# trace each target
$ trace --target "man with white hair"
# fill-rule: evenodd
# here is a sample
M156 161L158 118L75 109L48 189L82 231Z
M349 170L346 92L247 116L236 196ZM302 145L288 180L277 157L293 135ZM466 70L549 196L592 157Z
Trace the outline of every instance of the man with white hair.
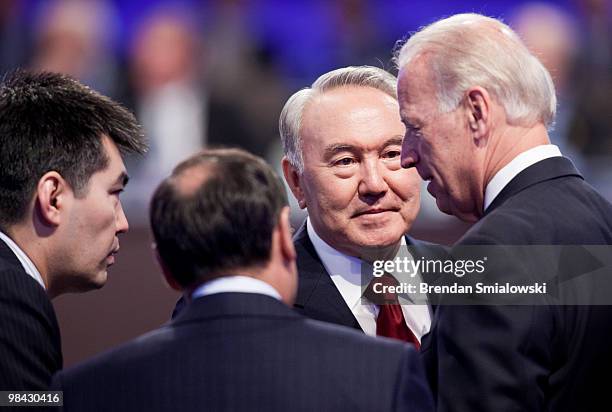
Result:
M305 316L362 330L365 334L398 338L419 346L422 336L429 331L431 318L429 305L395 304L383 305L375 299L362 299L372 278L361 266L378 259L394 259L399 253L406 254L407 248L399 249L403 242L417 258L437 252L437 248L406 236L419 210L421 181L415 170L401 169L400 158L403 128L399 115L395 77L383 69L368 66L342 68L323 74L312 85L297 92L287 100L280 117L279 127L285 154L282 163L285 178L300 207L308 209L308 219L294 237L298 258L299 287L295 307Z
M416 169L425 181L440 210L466 221L477 222L457 243L453 252L463 245L612 245L612 206L584 181L569 159L563 157L557 147L550 144L547 129L554 121L556 102L554 86L548 71L526 48L514 32L498 20L475 14L460 14L436 22L413 35L398 51L396 61L400 70L398 83L400 112L406 131L402 149L402 167ZM612 330L609 326L611 313L607 306L554 306L542 304L521 306L439 306L430 335L422 347L437 398L438 411L599 410L608 396L602 377L612 369ZM538 258L528 255L523 263L527 267Z

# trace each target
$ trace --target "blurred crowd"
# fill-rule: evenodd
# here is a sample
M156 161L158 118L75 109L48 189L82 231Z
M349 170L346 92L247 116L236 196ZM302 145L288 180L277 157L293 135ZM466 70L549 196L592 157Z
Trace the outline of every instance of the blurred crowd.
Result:
M489 10L476 1L387 1L349 0L302 2L229 0L128 2L95 0L21 1L0 0L0 70L4 73L19 66L63 72L120 101L135 112L146 131L151 147L148 156L128 163L131 181L123 201L131 224L145 224L150 193L177 162L203 146L238 146L262 156L278 168L281 151L277 128L278 116L287 97L326 71L342 66L370 64L394 71L390 59L395 42L421 26L450 13L474 10L501 17L521 34L525 42L551 72L558 94L558 116L550 137L607 198L612 200L612 33L610 27L612 8L609 0L570 0L563 2L496 1ZM428 196L424 196L421 226L444 220ZM296 212L295 223L304 215Z

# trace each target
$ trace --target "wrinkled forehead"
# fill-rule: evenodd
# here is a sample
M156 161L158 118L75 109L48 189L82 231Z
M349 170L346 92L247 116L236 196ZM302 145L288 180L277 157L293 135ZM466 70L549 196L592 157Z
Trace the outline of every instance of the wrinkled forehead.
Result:
M399 104L395 98L380 90L371 87L347 86L319 93L311 99L305 108L302 123L302 135L304 147L311 146L323 146L340 143L378 146L380 139L401 132L401 124L399 116Z
M415 112L437 111L438 104L438 90L432 69L426 57L422 56L415 59L412 63L405 66L400 70L398 78L398 93L400 110L400 114L403 119Z
M375 114L385 114L388 112L395 112L398 108L398 103L396 98L391 96L385 92L374 87L348 85L314 93L305 106L303 111L302 124L311 127L314 122L355 121L360 121L362 117Z

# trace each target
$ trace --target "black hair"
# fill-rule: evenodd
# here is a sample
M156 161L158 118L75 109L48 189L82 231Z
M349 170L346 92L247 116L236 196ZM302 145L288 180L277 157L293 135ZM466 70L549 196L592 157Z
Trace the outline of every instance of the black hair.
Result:
M109 160L102 145L102 136L109 136L122 153L143 153L147 148L141 128L132 114L118 103L98 93L68 76L56 73L18 70L6 75L0 86L0 230L20 221L24 218L39 179L48 171L56 171L65 179L79 197L85 193L91 175L107 166Z
M177 166L170 177L163 181L153 195L150 211L150 221L159 256L176 281L183 287L189 287L206 280L225 274L231 274L232 270L265 264L270 258L273 231L277 224L281 209L287 205L287 197L283 183L273 170L263 159L239 149L215 149L203 151L189 158Z

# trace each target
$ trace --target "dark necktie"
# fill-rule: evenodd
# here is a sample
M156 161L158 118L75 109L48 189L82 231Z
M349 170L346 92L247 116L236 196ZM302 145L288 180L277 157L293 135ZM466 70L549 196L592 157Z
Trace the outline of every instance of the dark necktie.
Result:
M374 278L370 283L364 294L364 296L379 307L379 311L376 323L376 335L388 337L397 339L414 344L418 350L420 347L420 343L416 337L406 324L397 295L393 293L375 293L373 289L375 283L379 283L385 286L397 286L399 282L392 276L385 273L383 276Z

